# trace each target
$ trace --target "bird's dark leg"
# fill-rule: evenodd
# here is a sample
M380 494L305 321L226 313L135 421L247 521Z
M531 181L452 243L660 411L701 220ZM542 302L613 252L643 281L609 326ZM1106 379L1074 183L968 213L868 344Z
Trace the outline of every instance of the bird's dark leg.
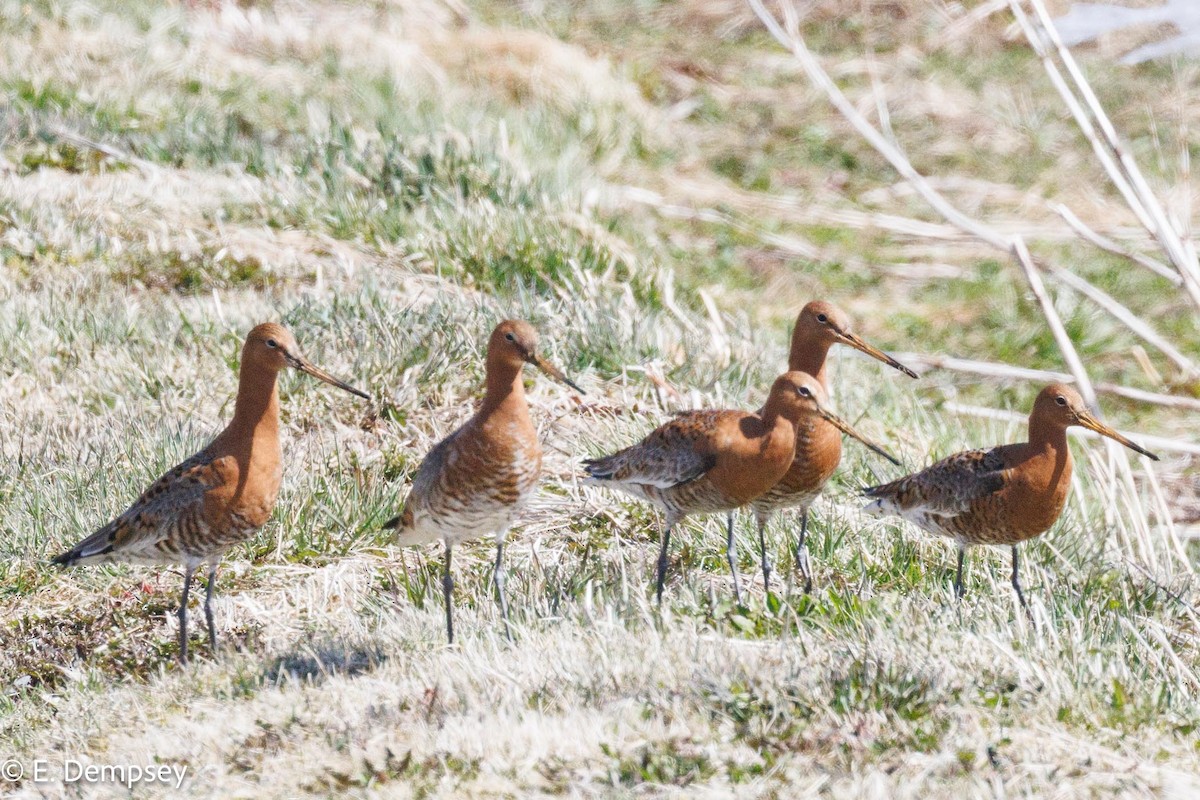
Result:
M813 583L806 546L806 540L809 514L809 510L805 508L802 513L802 521L801 530L795 548L795 557L797 567L804 579L804 593L811 593Z
M955 580L954 588L956 599L961 600L964 594L963 577L963 571L965 556L965 546L960 545L958 551L956 579Z
M207 580L205 600L205 617L208 630L210 651L215 655L217 645L217 641L212 604L218 571L218 565L214 562L210 567Z
M195 567L185 566L184 581L180 604L177 614L179 622L179 660L181 664L187 664L188 658L187 613L187 609L190 587L195 570Z
M1019 579L1019 572L1018 549L1015 543L1012 547L1012 574L1011 579L1013 588L1016 592L1020 605L1032 623L1032 614L1026 602Z
M667 567L667 558L671 529L674 523L672 520L665 523L657 565L656 598L657 605L661 608L661 603Z
M511 642L512 638L509 619L508 604L505 592L506 577L503 565L504 535L497 536L496 558L494 572L494 581L498 597L506 639Z
M740 579L735 558L734 545L734 512L730 511L727 516L727 530L726 553L728 563L732 575L736 603L740 606L742 603L741 586Z
M758 515L757 521L758 525L758 535L760 548L762 572L764 580L764 591L765 595L769 596L769 579L771 571L770 559L767 550L765 539L765 531L767 519L766 515Z
M444 571L442 583L444 596L447 634L449 643L453 644L454 639L452 615L452 599L454 583L451 573L452 547L448 539L445 543Z

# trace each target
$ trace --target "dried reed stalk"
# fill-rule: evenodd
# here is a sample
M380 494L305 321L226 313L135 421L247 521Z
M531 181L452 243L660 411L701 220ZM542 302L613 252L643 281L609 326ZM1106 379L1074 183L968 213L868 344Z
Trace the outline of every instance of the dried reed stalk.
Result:
M940 355L909 352L893 353L897 359L919 370L922 365L932 368L992 377L1032 381L1040 383L1058 382L1069 383L1074 382L1074 377L1067 373L1023 367L1002 363L958 358ZM1095 384L1094 388L1098 394L1109 394L1138 402L1191 411L1200 411L1200 400L1191 398L1152 392L1105 382Z
M1029 44L1040 57L1049 77L1088 140L1109 177L1145 228L1155 237L1182 278L1184 287L1195 304L1200 308L1200 268L1197 264L1194 244L1181 235L1170 222L1167 213L1124 144L1070 51L1063 43L1042 0L1028 0L1040 23L1036 27L1022 8L1020 0L1010 0L1010 6ZM1052 50L1072 80L1069 86L1051 55Z
M844 94L808 48L799 34L799 17L792 2L780 2L783 23L767 10L761 0L748 0L750 7L776 41L789 50L810 80L863 138L880 153L931 207L950 223L980 240L1009 253L1020 267L1043 312L1046 321L1081 394L1089 405L1098 410L1095 390L1084 366L1045 288L1039 269L1020 234L1007 236L956 208L919 173L899 146L882 135ZM1141 508L1140 499L1129 494L1136 494L1129 457L1122 448L1113 443L1107 450L1110 468L1119 473L1106 483L1110 496L1131 510L1130 521L1134 524L1137 543L1128 550L1151 554L1155 550L1148 517ZM1190 562L1175 555L1182 550L1178 542L1167 543L1167 551L1172 561L1190 573L1192 569ZM1115 301L1105 309L1112 313L1119 304ZM1150 554L1148 561L1156 565L1159 559ZM1174 530L1168 527L1165 538L1170 539Z

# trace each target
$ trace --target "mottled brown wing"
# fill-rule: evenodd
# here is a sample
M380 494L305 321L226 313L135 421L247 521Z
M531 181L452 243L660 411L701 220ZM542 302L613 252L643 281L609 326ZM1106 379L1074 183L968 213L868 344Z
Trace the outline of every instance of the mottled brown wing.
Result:
M716 457L713 436L723 415L737 412L709 411L694 411L680 414L654 431L639 443L606 457L585 461L584 465L589 477L595 481L634 484L668 488L693 481L711 470L716 462Z
M417 506L426 501L435 490L446 467L449 455L457 445L456 443L466 426L455 431L433 447L421 462L413 478L409 494L399 515L385 523L383 527L400 529L411 528L414 523L414 512Z
M863 494L890 503L895 511L918 509L930 514L952 516L965 512L974 501L1003 489L1005 464L999 448L988 450L971 450L952 455L919 472L890 483L865 489Z
M156 481L128 508L118 517L82 541L69 551L54 558L54 563L68 565L102 561L122 561L124 556L136 560L142 554L149 556L157 544L171 532L178 520L189 514L201 514L205 493L222 484L222 461L231 460L231 456L214 460L202 451L178 465Z

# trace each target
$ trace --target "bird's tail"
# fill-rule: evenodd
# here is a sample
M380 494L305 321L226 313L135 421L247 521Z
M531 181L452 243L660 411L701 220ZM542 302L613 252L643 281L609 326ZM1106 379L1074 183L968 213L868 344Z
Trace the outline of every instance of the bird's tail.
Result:
M86 538L71 549L54 557L51 563L64 567L109 561L109 556L113 551L118 527L114 524L102 528Z
M382 529L389 529L395 531L395 543L402 546L409 546L430 543L438 540L439 536L418 528L415 524L414 517L410 506L406 505L400 514L390 519L382 525Z
M582 463L587 477L584 482L595 483L611 480L614 476L619 465L617 457L622 453L617 453L609 456L593 459L585 459Z
M862 509L865 513L875 516L885 516L900 513L901 508L895 496L895 492L899 487L901 481L895 481L874 486L862 487L861 494L866 497L874 499Z
M583 485L600 486L623 493L641 500L652 502L661 502L654 494L654 486L625 480L625 475L622 471L623 461L620 457L625 453L622 451L602 458L585 460L583 464L586 475L582 481Z

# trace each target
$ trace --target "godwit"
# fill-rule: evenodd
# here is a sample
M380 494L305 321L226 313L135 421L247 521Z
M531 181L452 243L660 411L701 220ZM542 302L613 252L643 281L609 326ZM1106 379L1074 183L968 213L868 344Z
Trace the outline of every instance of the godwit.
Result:
M812 591L812 576L808 562L806 544L809 510L840 462L842 429L824 419L815 416L799 433L793 466L778 484L751 504L759 527L760 547L765 539L765 525L774 512L788 508L799 508L801 512L801 528L795 547L796 564L805 580L805 592ZM797 317L793 332L789 357L789 369L806 372L817 378L827 397L829 390L827 353L834 344L844 344L860 351L914 378L917 374L887 354L867 343L852 332L849 317L833 304L823 301L812 301L804 306ZM733 512L727 518L727 554L733 564ZM873 450L894 462L892 457L877 447L856 436ZM765 590L770 570L764 554L763 570Z
M522 378L523 365L532 364L548 375L583 394L582 390L537 353L538 333L528 322L506 319L491 334L486 356L486 392L481 408L470 420L436 445L422 461L413 479L411 490L400 514L383 525L397 531L397 542L402 545L422 544L442 539L445 549L443 584L448 642L453 643L451 555L454 544L494 533L497 543L494 579L507 638L511 638L507 603L504 591L503 552L505 536L514 519L533 492L540 475L542 452L528 409Z
M780 509L801 506L805 518L797 552L798 563L802 555L808 510L820 493L839 462L841 453L841 434L846 434L860 441L871 450L900 467L900 462L886 451L857 432L846 423L831 414L810 414L796 426L796 453L785 476L766 492L750 502L757 523L765 592L769 592L770 563L765 542L765 528L771 516ZM732 531L730 526L727 547L727 556L735 578L735 592L737 587L735 560L732 550ZM804 591L811 591L811 575L805 563L801 570L807 580ZM823 407L827 404L825 393L818 382L817 403Z
M959 547L955 587L956 597L963 594L962 576L966 546L981 544L1012 546L1012 585L1023 608L1028 609L1019 580L1017 544L1043 534L1059 518L1068 493L1073 466L1065 429L1076 424L1108 437L1153 460L1159 458L1093 417L1075 389L1054 383L1040 392L1029 417L1028 442L954 454L915 474L887 484L866 489L864 494L875 499L864 510L877 515L898 515L929 532L953 539Z
M279 324L265 323L252 329L243 345L238 392L232 422L206 447L155 481L125 512L68 551L55 557L52 562L61 566L117 562L154 565L183 563L186 573L178 612L180 661L188 662L187 608L190 585L197 568L206 562L209 566L204 608L211 650L216 648L212 601L219 562L228 548L249 538L268 521L275 505L282 476L277 375L289 366L368 400L369 396L304 360L292 334Z
M797 427L818 416L850 429L819 403L824 394L816 377L793 370L776 379L763 409L758 414L727 409L684 412L651 433L641 442L609 456L585 461L589 484L610 486L663 508L665 517L657 568L656 599L661 604L671 529L688 515L732 510L744 505L772 487L786 473L794 458ZM740 592L734 567L735 591Z

